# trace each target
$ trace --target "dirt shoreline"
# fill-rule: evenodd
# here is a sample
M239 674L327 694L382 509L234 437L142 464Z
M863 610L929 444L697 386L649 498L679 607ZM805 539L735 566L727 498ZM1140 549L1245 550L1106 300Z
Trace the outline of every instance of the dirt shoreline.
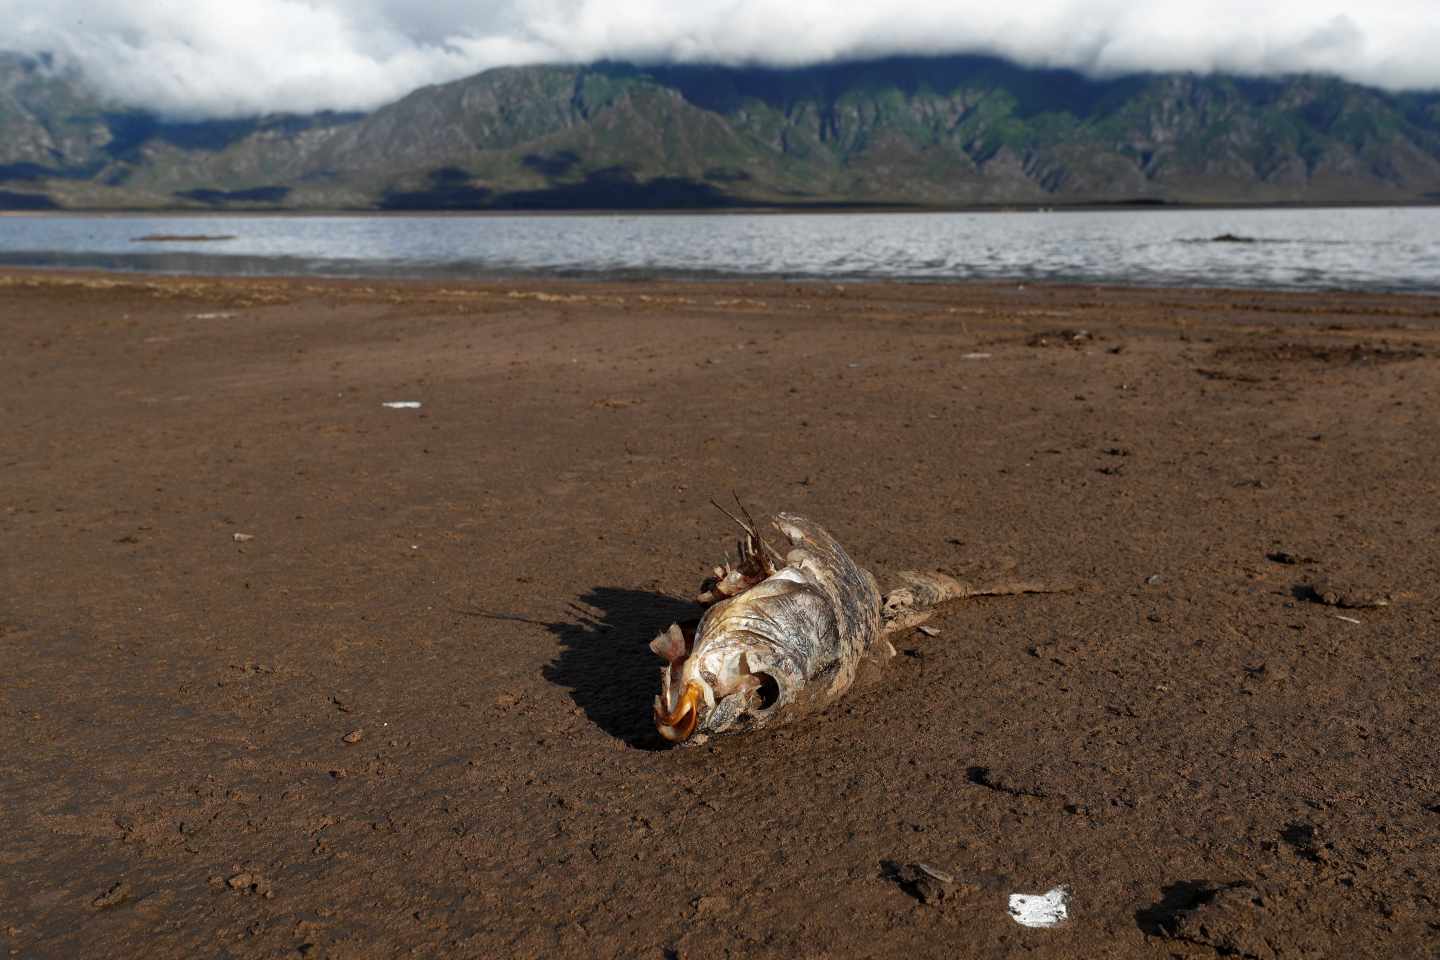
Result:
M0 797L0 955L23 957L716 957L1387 957L1429 955L1440 942L1440 793L1435 646L1440 634L1440 297L995 285L539 281L468 283L182 278L0 270ZM941 635L907 637L885 677L808 723L688 750L664 750L648 720L659 666L646 648L734 537L707 501L736 491L755 511L795 510L823 523L880 577L911 566L1081 581L1082 592L954 604L935 621ZM1062 885L1074 890L1069 923L1027 930L1007 916L1008 896ZM923 862L955 877L937 902L886 865Z

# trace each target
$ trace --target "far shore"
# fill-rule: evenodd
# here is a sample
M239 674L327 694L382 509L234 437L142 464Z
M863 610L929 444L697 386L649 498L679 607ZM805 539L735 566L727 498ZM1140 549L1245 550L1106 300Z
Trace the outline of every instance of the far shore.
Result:
M639 208L587 209L415 209L411 210L342 208L328 209L295 209L279 207L256 207L201 209L188 207L166 208L61 208L45 210L0 210L0 217L162 217L167 218L256 217L498 217L689 216L847 214L1064 213L1110 211L1371 209L1440 207L1439 198L1431 200L1394 201L1266 202L1246 202L1188 203L1145 200L1055 204L1035 203L935 206L874 203L839 204L747 205L662 209Z

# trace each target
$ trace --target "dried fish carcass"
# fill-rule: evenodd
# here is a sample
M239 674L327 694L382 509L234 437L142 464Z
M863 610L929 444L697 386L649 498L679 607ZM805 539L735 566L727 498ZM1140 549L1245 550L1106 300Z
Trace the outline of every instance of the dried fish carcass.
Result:
M983 594L1031 592L1049 589L1030 584L1005 583L977 589L944 574L901 573L904 585L883 598L873 575L855 562L827 530L811 520L789 513L778 514L772 522L790 546L783 556L763 538L750 515L735 519L744 531L737 564L717 567L696 600L708 607L697 621L672 625L653 640L650 648L666 661L653 711L658 732L671 742L696 744L711 736L760 728L818 710L845 694L865 661L884 662L896 653L887 635L925 621L934 605L955 598Z

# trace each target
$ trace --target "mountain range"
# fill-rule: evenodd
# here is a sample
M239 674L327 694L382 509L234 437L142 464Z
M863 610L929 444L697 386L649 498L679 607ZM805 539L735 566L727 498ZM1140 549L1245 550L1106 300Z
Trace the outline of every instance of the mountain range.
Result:
M1219 75L1153 74L1096 80L1070 71L1027 69L983 56L901 58L790 69L602 64L500 68L448 84L425 87L370 113L287 115L218 120L175 120L109 101L79 75L49 59L0 53L0 209L280 209L303 210L589 209L864 206L966 207L987 205L1440 202L1440 92L1390 93L1323 76L1251 79Z

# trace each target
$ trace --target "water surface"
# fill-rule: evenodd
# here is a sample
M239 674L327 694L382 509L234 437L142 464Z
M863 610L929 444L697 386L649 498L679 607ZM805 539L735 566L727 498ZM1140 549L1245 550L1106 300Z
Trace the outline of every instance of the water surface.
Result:
M1124 210L1041 212L620 215L133 216L27 215L0 218L0 264L189 273L268 275L487 277L518 274L599 277L764 277L854 279L1051 281L1135 284L1430 292L1440 289L1440 208L1396 208L1197 210ZM139 237L229 237L222 240L173 239L139 243Z

